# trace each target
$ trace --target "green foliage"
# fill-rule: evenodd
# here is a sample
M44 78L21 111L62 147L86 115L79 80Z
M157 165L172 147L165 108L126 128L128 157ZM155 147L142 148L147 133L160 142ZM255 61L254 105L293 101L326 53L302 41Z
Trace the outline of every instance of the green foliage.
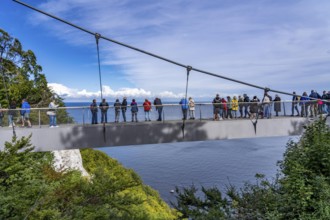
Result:
M105 153L90 149L81 150L81 152L85 169L92 175L93 186L89 189L94 193L99 191L99 198L98 203L103 204L108 203L109 205L117 208L116 211L118 216L129 217L129 219L176 219L178 213L168 207L166 203L162 201L158 193L147 186L143 185L139 176L132 170L124 168L115 160L108 157Z
M161 200L157 192L147 186L143 185L141 180L132 170L128 170L124 168L116 161L110 158L104 153L94 150L89 149L82 152L84 164L91 175L90 179L81 176L80 172L72 170L67 170L64 172L58 172L53 169L53 157L52 153L39 152L34 152L29 142L29 138L23 138L19 140L14 138L12 143L6 143L3 151L0 151L0 219L120 219L177 219L178 213Z
M284 155L284 159L279 164L282 172L284 176L280 181L283 193L283 199L286 205L284 208L287 212L286 217L293 218L299 219L303 216L311 216L315 215L322 210L326 210L330 208L330 195L326 193L330 190L329 186L330 182L330 132L329 128L325 123L323 118L307 127L306 131L303 135L298 143L289 142L287 146L287 150ZM318 219L325 217L322 215L318 216ZM330 215L325 216L329 219ZM327 207L323 205L328 204Z
M56 101L61 107L65 106L61 98L48 88L48 83L46 78L42 71L42 67L37 64L37 56L30 50L25 51L19 40L12 37L6 32L0 28L0 73L1 77L0 84L0 103L3 108L8 108L10 102L14 100L19 108L23 98L26 98L30 104L32 108L47 108L53 97ZM57 116L58 123L68 122L72 122L72 118L68 116L67 112L63 110L59 110ZM39 123L39 111L32 111L30 116L33 124ZM40 113L40 120L41 124L48 124L49 120L45 110Z
M271 180L267 180L263 174L256 174L256 184L246 183L244 187L238 190L232 186L228 187L226 192L228 201L222 198L220 193L213 189L209 192L202 188L203 197L208 198L212 201L207 204L197 196L199 192L194 186L181 190L177 190L177 209L183 213L183 217L190 217L194 219L300 219L330 219L330 129L322 118L307 127L299 142L288 141L287 148L283 160L278 162L280 169L275 179ZM211 192L212 196L207 195Z
M221 193L218 188L215 187L207 189L203 187L201 189L203 195L197 196L198 189L193 185L188 188L184 188L181 190L176 186L177 200L177 204L172 204L178 211L182 213L181 218L204 219L224 219L227 215L227 218L229 214L228 205L229 205L227 199L223 199Z
M42 174L45 166L50 166L51 162L51 155L48 153L32 153L33 147L30 146L29 142L29 138L23 138L20 140L13 138L13 143L6 143L4 150L0 152L0 213L1 219L21 219L29 213L29 208L33 206L40 196L46 193L47 186Z

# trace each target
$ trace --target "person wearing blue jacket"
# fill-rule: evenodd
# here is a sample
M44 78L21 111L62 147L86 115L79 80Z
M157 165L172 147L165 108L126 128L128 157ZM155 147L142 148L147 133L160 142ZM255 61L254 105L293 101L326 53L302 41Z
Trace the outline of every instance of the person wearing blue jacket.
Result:
M29 103L28 103L26 99L23 99L22 101L21 112L22 117L23 115L22 120L22 127L26 126L25 125L25 122L27 122L28 126L28 128L31 128L32 127L31 124L30 120L29 120L31 108Z
M311 117L315 116L316 118L318 111L318 99L321 99L321 97L316 91L312 90L311 90L311 92L309 96L310 98L310 115Z
M183 117L183 120L186 120L187 119L187 115L188 103L187 99L183 97L179 103L181 105Z
M308 117L308 111L310 98L308 96L306 92L304 92L301 97L300 99L300 103L299 103L301 107L301 117Z
M98 107L95 99L93 99L92 103L90 105L90 109L92 116L92 122L90 123L94 124L98 124L97 115L98 111Z
M137 103L134 98L131 103L131 109L132 117L132 121L133 123L135 118L135 122L139 122L138 121L137 117L138 109Z

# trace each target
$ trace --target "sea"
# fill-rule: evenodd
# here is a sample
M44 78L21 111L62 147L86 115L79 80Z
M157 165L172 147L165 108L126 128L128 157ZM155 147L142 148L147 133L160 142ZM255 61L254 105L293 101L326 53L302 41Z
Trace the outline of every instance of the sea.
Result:
M252 138L212 141L178 143L143 145L98 148L98 150L103 151L112 158L116 159L125 167L134 170L141 178L145 184L158 191L163 200L169 204L176 202L175 193L172 191L177 187L181 188L193 185L197 187L217 187L224 193L228 186L232 185L238 188L243 187L246 182L255 183L255 175L258 173L266 175L266 179L273 179L278 171L277 162L283 159L283 155L286 149L286 145L289 140L298 141L299 136L287 136L283 137ZM77 123L90 123L90 117L87 107L85 111L69 110L70 115L74 118ZM165 120L179 119L182 117L180 108L176 106L172 106L164 109L165 113ZM205 105L196 108L197 118L200 116L204 119L212 118L212 107ZM66 103L67 106L88 106L91 103ZM109 109L108 121L114 121L114 109ZM144 120L143 108L138 113L140 120ZM156 120L157 116L155 110L151 117L152 120Z

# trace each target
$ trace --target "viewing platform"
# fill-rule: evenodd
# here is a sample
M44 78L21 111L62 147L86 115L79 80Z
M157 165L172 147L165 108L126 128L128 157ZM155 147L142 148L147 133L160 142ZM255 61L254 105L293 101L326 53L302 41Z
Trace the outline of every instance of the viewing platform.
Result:
M31 143L35 147L35 151L45 151L105 147L135 145L154 144L158 144L178 142L205 141L229 139L283 136L301 135L305 125L311 122L308 118L298 117L274 117L270 119L258 119L255 128L253 123L256 120L244 119L234 119L218 121L208 120L186 120L183 127L183 121L179 120L140 122L116 123L99 124L95 125L83 124L70 124L60 125L60 127L50 128L44 125L27 128L16 127L15 131L18 138L31 135ZM0 129L1 134L0 139L0 146L3 147L6 140L10 142L13 136L13 129L7 127Z

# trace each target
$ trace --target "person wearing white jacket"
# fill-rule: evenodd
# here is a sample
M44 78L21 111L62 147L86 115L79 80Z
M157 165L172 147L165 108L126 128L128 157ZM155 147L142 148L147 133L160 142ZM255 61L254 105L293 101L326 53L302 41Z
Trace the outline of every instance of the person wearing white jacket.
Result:
M189 110L189 115L190 119L194 120L195 118L195 103L193 99L191 98L193 97L189 97L189 104L188 102Z
M48 117L49 115L50 123L50 128L57 127L58 127L56 123L56 109L57 109L59 105L57 105L55 104L55 100L52 100L49 105L49 110L47 112Z

